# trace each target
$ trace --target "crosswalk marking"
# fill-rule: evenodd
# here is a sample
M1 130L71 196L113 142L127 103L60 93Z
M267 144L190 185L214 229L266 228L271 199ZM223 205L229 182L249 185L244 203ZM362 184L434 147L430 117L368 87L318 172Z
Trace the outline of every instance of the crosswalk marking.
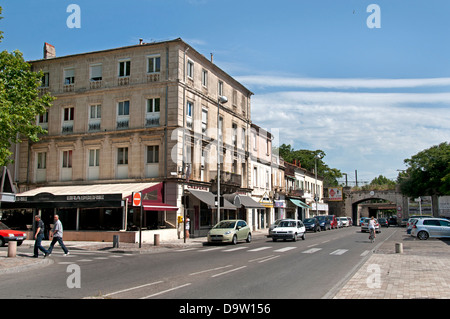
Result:
M261 247L249 250L247 251L251 252L253 252L269 249L273 247L266 246L265 247Z
M246 247L237 247L235 248L224 250L224 252L230 252L239 250L248 248Z
M371 250L366 250L362 253L361 254L360 256L363 257L367 255L370 251Z
M222 247L218 246L220 247L216 247L205 249L199 251L201 252L205 252L221 249L223 249L223 247Z
M305 251L304 251L301 253L307 254L311 254L319 251L323 248L312 248L310 249L309 249Z
M298 248L296 247L286 247L276 250L273 251L275 252L284 252L294 249Z
M341 255L347 252L349 250L347 249L340 249L336 250L329 254L332 255Z

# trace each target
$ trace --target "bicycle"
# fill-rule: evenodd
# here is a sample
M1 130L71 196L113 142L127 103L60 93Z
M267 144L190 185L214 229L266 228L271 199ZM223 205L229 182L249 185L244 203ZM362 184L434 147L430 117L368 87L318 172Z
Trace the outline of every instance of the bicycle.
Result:
M370 228L369 230L370 232L369 239L371 242L372 244L375 240L375 230L374 228Z

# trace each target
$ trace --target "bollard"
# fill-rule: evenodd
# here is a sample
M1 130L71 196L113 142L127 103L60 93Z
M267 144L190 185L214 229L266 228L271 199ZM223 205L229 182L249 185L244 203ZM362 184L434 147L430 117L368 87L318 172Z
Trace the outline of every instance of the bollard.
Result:
M396 243L395 246L395 253L403 253L403 244L401 243Z
M154 234L154 246L159 246L160 244L160 235L158 234Z
M113 235L113 248L119 248L119 235Z
M8 253L7 257L16 257L17 246L17 242L15 241L9 241L8 244Z

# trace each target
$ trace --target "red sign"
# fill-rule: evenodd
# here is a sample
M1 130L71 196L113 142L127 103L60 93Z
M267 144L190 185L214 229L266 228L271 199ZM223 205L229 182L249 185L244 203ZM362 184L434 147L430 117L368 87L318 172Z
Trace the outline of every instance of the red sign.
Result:
M142 200L141 193L139 192L136 192L135 194L134 192L132 198L133 206L141 206L141 202Z

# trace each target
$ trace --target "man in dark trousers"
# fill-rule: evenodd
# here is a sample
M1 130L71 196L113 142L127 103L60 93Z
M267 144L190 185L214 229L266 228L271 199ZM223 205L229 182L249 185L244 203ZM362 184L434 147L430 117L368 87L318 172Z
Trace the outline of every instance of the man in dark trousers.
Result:
M35 215L35 227L36 231L34 236L35 240L34 251L34 256L32 257L38 258L38 249L42 251L44 254L44 258L48 256L48 251L43 247L41 243L43 238L44 238L44 224L39 215Z
M63 227L58 215L54 215L54 216L53 238L51 244L48 250L48 254L50 255L56 242L58 241L65 254L65 256L69 255L69 251L68 250L64 244L62 237L63 237Z

